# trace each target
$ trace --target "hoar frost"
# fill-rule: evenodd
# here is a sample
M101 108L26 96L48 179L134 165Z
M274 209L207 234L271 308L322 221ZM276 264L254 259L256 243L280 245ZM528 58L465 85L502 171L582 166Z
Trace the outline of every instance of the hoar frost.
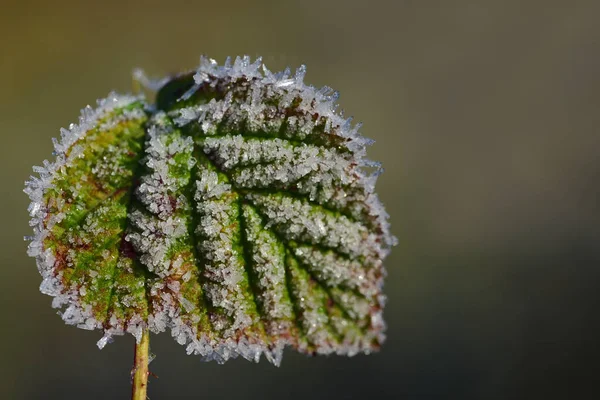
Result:
M169 330L177 342L186 346L187 352L220 362L239 356L257 362L262 355L278 366L286 345L304 353L351 355L376 351L384 340L383 261L396 239L389 233L388 216L373 190L381 167L366 158L366 147L373 142L357 133L359 128L337 110L337 93L327 87L319 89L304 84L305 69L272 73L258 60L240 57L221 66L205 57L195 72L163 80L156 84L167 99L160 107L146 105L141 98L111 94L96 109L84 108L79 123L61 131L61 140L55 142L56 160L33 168L40 175L26 182L33 233L27 254L35 258L42 278L41 291L54 297L53 303L66 323L86 329L104 330L98 345L101 349L117 335L130 333L139 341L145 328L157 333ZM182 86L170 93L172 83Z

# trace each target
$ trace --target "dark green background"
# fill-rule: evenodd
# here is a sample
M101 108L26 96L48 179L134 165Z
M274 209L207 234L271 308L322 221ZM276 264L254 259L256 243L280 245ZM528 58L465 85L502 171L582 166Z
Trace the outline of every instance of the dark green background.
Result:
M131 69L141 67L154 76L194 67L201 52L222 61L226 55L262 55L271 69L308 64L307 82L339 89L343 109L364 123L363 134L377 140L368 154L387 168L377 184L400 244L387 260L388 340L380 354L350 358L307 358L287 351L281 368L238 360L219 366L190 356L166 334L152 337L152 349L158 355L150 368L161 378L150 382L150 399L200 398L313 399L530 398L580 398L587 389L598 395L600 349L596 327L600 257L600 214L597 209L600 168L600 1L586 1L343 1L303 0L289 1L26 1L0 0L0 106L1 246L0 399L127 399L134 339L124 336L100 352L94 344L102 334L66 327L50 306L51 299L37 292L40 281L34 260L26 257L23 236L30 233L23 184L34 165L51 156L51 137L77 118L79 109L113 89L123 92L131 89Z

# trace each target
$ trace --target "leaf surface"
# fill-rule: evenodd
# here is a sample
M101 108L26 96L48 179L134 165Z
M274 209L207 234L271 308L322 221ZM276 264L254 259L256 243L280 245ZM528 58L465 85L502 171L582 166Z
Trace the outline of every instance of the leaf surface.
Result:
M390 234L386 214L373 189L381 167L365 158L365 147L370 144L336 109L337 94L328 88L318 89L304 84L304 67L291 76L288 70L275 74L246 57L219 66L212 60L203 59L197 72L173 78L157 93L157 107L147 107L140 99L110 95L95 112L86 108L79 126L73 126L56 145L57 160L37 169L41 176L28 182L34 236L28 252L36 257L43 280L41 291L55 297L53 305L61 309L64 321L84 328L105 330L101 347L114 335L130 332L138 338L145 327L156 333L170 329L173 337L191 353L222 362L239 355L257 362L262 354L278 366L284 346L289 345L304 353L353 355L377 350L384 340L383 260L396 240Z

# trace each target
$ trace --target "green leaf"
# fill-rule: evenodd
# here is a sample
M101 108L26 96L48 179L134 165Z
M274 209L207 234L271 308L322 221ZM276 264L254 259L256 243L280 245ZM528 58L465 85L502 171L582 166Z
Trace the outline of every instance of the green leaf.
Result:
M104 330L100 348L114 335L130 332L139 340L145 328L157 333L170 329L173 337L191 353L222 362L238 355L257 362L262 354L278 366L285 345L306 353L351 355L376 351L384 340L383 260L396 240L390 234L386 214L373 189L381 167L365 158L365 147L372 142L357 134L358 129L336 111L337 94L328 88L319 89L303 84L304 66L292 77L287 70L276 75L245 57L219 67L213 60L203 59L197 72L173 78L157 93L157 106L149 107L138 98L112 95L95 110L85 109L79 125L62 132L62 141L56 143L57 160L35 169L41 174L27 183L34 234L29 249L43 277L41 291L52 296L65 321L83 328Z
M34 169L41 175L27 182L26 191L32 199L30 210L34 232L33 240L29 247L29 255L35 256L43 281L39 290L54 297L53 306L57 308L67 307L61 314L65 322L87 329L110 329L114 321L128 321L127 328L139 336L143 322L147 320L148 309L144 285L144 271L122 247L128 212L133 196L133 186L136 175L140 169L139 160L143 152L145 132L144 128L147 118L143 102L136 98L111 94L107 99L100 101L98 109L93 110L89 107L83 110L79 125L73 125L61 131L62 141L55 141L56 161Z

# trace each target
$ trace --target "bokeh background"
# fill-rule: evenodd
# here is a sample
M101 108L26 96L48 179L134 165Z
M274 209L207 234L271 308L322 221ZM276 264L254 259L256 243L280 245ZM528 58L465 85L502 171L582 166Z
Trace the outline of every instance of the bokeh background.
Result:
M152 350L158 355L150 368L160 378L150 381L150 399L274 399L579 398L600 396L600 349L597 332L600 272L600 213L598 209L600 164L600 1L455 0L451 1L408 0L184 1L50 1L0 0L0 173L2 193L0 200L0 399L128 399L133 338L120 338L100 352L94 345L101 335L64 325L46 297L38 292L39 279L34 260L26 257L23 236L29 234L26 197L21 190L33 167L51 155L51 137L77 118L79 109L112 90L131 91L131 69L142 66L153 77L194 67L201 53L223 61L227 55L261 55L272 70L308 64L307 82L339 89L345 113L364 123L363 134L376 140L369 153L372 159L382 161L385 169L377 188L388 209L399 245L387 260L388 340L382 351L373 356L307 358L288 351L280 368L238 360L219 366L190 356L166 334L152 337Z

